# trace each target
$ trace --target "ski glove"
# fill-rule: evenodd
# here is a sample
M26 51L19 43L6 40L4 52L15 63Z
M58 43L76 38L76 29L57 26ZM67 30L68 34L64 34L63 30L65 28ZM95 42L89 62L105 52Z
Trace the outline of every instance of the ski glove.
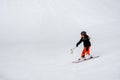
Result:
M77 42L76 47L78 47L78 43Z
M78 45L75 46L78 47Z

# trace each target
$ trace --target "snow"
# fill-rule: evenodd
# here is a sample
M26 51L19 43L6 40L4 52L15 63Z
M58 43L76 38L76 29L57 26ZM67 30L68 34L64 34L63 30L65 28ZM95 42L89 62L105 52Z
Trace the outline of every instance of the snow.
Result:
M120 45L119 43L120 39L120 4L119 6L120 1L116 0L0 0L0 80L97 80L120 80L120 49L119 51ZM70 54L70 49L74 47L77 42L80 38L80 31L85 30L90 35L92 44L91 51L92 56L100 56L99 58L93 59L85 62L74 64L71 62L79 58L79 57L83 47L82 43L78 48L75 49L73 54Z

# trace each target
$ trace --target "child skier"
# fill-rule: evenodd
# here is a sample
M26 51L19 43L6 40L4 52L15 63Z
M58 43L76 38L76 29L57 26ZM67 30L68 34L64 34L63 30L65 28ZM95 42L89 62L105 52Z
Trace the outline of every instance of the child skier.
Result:
M90 55L90 48L91 44L90 39L86 32L87 31L82 31L81 34L81 38L77 44L76 45L77 48L78 46L81 42L83 42L84 48L82 52L81 57L83 59L85 59L85 55L88 55L90 59L91 58L93 57ZM80 60L80 59L79 58L79 60Z

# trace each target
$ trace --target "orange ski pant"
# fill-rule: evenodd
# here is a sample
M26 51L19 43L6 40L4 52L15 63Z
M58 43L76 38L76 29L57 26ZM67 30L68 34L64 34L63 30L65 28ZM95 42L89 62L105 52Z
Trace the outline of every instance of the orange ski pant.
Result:
M82 52L81 57L85 57L86 54L90 55L90 47L84 47L83 51Z

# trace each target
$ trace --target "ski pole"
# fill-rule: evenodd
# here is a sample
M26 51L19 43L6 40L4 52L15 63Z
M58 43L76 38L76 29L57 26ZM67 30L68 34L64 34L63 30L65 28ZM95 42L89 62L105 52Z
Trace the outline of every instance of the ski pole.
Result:
M71 54L73 54L73 50L77 48L75 47L71 49L70 48Z

